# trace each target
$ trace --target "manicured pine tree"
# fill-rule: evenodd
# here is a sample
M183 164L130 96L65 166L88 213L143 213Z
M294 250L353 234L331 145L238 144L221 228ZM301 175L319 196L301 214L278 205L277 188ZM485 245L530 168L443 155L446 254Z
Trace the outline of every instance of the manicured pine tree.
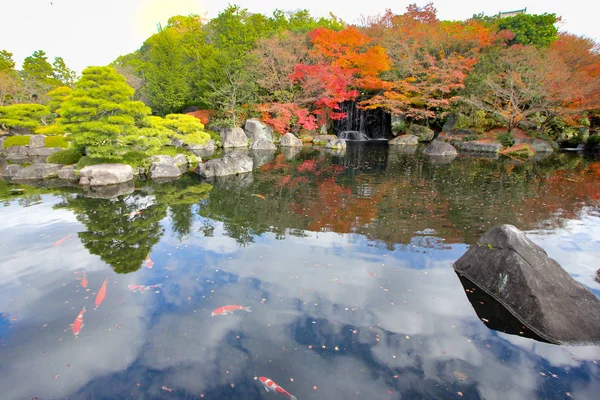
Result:
M65 131L72 133L74 144L81 148L85 148L91 157L100 157L118 159L134 145L144 143L144 138L139 135L137 124L152 111L141 102L132 100L134 91L126 82L124 78L111 67L88 67L83 71L81 79L75 84L75 88L69 97L62 104L59 110L60 117L56 123L63 126Z

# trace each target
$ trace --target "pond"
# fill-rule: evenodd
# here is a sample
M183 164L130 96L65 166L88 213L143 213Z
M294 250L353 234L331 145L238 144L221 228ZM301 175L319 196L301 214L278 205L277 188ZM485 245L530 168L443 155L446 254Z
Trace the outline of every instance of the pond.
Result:
M0 389L2 399L276 399L279 393L267 392L257 377L268 377L299 399L593 399L600 388L600 346L553 346L529 338L523 331L508 335L481 298L472 298L451 266L490 227L505 223L516 225L558 261L573 277L600 296L600 284L593 281L600 257L600 162L565 153L526 163L506 158L495 160L460 157L449 163L434 163L419 154L408 154L380 145L355 143L343 155L308 148L297 154L278 154L254 159L261 166L249 175L219 180L210 185L191 175L167 184L136 182L134 191L107 200L73 188L37 188L0 182Z

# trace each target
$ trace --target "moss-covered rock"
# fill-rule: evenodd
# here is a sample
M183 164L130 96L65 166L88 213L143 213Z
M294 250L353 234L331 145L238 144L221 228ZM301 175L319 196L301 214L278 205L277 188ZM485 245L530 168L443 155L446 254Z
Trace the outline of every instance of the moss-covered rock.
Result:
M11 136L5 139L5 140L3 144L3 148L7 148L15 146L28 146L30 143L31 137L29 136L24 135L22 136Z

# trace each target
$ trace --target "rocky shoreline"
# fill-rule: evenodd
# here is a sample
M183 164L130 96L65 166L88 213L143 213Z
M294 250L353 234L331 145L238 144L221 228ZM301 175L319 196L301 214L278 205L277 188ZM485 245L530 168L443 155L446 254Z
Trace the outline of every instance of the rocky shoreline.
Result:
M2 179L17 183L33 183L45 180L44 186L54 183L58 186L79 186L89 191L98 192L100 187L119 186L120 190L106 190L110 194L122 194L132 190L134 179L150 179L156 181L165 181L177 179L187 172L194 172L207 181L235 175L247 174L273 160L278 147L286 159L291 159L301 152L304 145L314 146L334 154L344 154L347 142L333 135L317 135L299 138L289 132L276 140L272 128L256 119L249 119L243 128L223 129L220 133L223 156L203 162L201 158L211 158L218 149L213 140L201 146L191 146L173 141L173 146L182 148L194 154L197 158L187 157L183 154L150 156L145 161L145 167L135 168L125 164L101 164L83 167L79 170L73 165L45 163L46 157L63 148L44 148L45 138L32 134L29 145L2 148L5 160L9 163L2 168ZM538 139L518 138L512 150L492 141L466 140L464 132L443 132L435 139L433 132L424 127L396 137L388 142L391 151L407 153L415 152L419 144L426 146L422 152L433 162L449 163L459 154L496 158L502 154L525 159L538 154L550 154L556 150L550 143ZM35 163L22 166L22 161ZM30 161L31 156L41 157Z

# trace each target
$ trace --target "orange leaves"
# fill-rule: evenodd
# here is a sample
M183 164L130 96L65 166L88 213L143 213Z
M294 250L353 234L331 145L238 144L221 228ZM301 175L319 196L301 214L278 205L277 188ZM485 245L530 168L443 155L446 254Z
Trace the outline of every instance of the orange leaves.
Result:
M370 46L371 38L352 26L339 31L335 31L324 28L317 28L309 34L313 47L314 54L342 70L349 72L357 78L351 85L368 90L378 90L386 87L386 83L377 78L381 73L390 69L391 61L387 55L385 48L379 45Z
M316 29L309 33L310 39L316 51L325 57L340 60L346 59L350 60L355 55L357 51L363 48L370 43L371 39L366 35L360 32L355 27L351 26L340 31L336 31L322 27Z
M290 131L291 126L299 126L305 129L311 130L317 128L315 117L306 109L299 106L293 103L270 103L258 106L261 113L261 119L267 124L273 126L274 130L279 133L284 134Z

